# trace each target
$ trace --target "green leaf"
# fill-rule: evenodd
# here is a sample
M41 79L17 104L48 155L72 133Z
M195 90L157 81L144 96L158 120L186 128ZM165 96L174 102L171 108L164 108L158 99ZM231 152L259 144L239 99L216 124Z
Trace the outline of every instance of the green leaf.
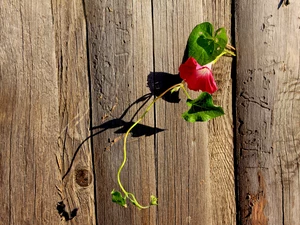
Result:
M150 198L150 205L158 205L157 200L158 202L158 198L153 195L151 195Z
M122 194L120 192L116 191L113 190L111 193L112 196L112 200L113 202L118 204L126 208L127 208L126 199L126 197L122 197Z
M199 96L199 97L193 100L189 99L186 102L190 109L182 114L182 116L186 121L190 122L203 121L207 121L211 119L215 118L219 116L224 115L224 111L223 111L222 107L214 105L213 102L212 97L209 93L205 92L202 92Z
M215 60L224 50L227 44L228 40L226 32L227 31L223 28L218 29L214 34L214 29L212 25L208 22L204 22L196 26L192 31L189 37L187 46L188 50L188 56L195 58L198 63L203 66Z

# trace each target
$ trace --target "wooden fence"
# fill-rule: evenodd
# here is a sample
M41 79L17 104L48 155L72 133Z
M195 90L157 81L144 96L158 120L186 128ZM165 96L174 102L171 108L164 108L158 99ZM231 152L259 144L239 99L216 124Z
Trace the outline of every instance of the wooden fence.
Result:
M299 168L300 142L300 71L300 2L291 0L289 5L277 9L278 3L274 0L257 1L237 0L185 0L169 1L147 0L135 1L69 0L22 0L12 1L4 0L0 7L0 187L0 225L44 224L113 225L125 224L136 225L171 225L175 224L214 225L300 225ZM184 101L178 101L181 97L158 101L128 141L128 161L122 173L122 180L127 189L135 193L142 203L147 203L151 194L158 196L159 206L140 211L131 205L126 209L111 202L110 192L118 187L115 176L123 158L122 137L128 126L142 114L140 107L158 91L176 81L188 36L194 26L207 20L217 27L226 27L232 45L237 47L237 58L222 58L213 68L219 89L214 95L217 103L225 109L226 115L206 123L189 124L181 119L181 113L187 109Z

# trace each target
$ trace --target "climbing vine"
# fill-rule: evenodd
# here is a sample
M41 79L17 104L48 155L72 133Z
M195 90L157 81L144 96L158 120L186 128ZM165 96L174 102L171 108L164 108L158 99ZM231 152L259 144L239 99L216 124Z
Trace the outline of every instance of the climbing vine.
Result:
M123 160L117 173L117 181L121 192L113 190L111 193L112 197L112 201L124 207L127 207L127 200L140 209L145 209L158 204L158 198L152 195L150 197L149 205L143 206L138 202L134 194L127 191L121 181L121 172L127 160L127 151L126 147L127 139L131 130L143 119L156 102L169 92L177 92L182 89L187 98L186 103L188 107L187 111L183 112L182 117L189 122L202 122L210 120L220 116L224 115L224 111L222 107L218 106L213 103L213 93L218 90L213 74L212 67L223 55L231 56L235 56L234 49L232 46L228 45L228 40L225 28L220 28L214 32L214 26L207 21L196 26L192 31L189 36L187 44L187 52L188 56L186 61L179 66L179 74L182 80L182 82L172 86L154 99L148 106L145 111L141 116L127 131L124 137L123 152ZM192 100L188 93L187 89L194 91L201 91L198 97Z

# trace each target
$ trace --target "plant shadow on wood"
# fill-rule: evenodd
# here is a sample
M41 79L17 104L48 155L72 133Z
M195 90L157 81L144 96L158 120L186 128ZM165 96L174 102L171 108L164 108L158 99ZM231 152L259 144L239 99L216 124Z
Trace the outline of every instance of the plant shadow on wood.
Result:
M173 74L162 72L151 72L148 76L148 86L150 90L153 95L157 96L161 94L169 88L176 84L180 83L182 80L179 75L180 74ZM173 103L177 103L180 101L179 96L179 92L169 92L163 96L162 99L168 102Z
M103 123L97 126L91 127L91 131L98 129L102 129L87 137L81 142L75 151L69 166L62 178L64 180L71 170L76 157L79 151L85 142L91 138L109 129L118 129L113 132L119 134L125 134L131 126L135 123L134 119L137 115L145 106L150 100L154 96L158 96L172 86L181 82L182 81L178 74L176 75L171 74L163 72L151 72L148 76L147 82L149 88L151 92L142 96L135 101L129 105L119 118L113 119ZM164 131L164 129L149 126L141 124L137 124L130 132L132 137L150 136L158 133ZM78 208L73 209L70 213L65 210L65 205L62 200L57 204L56 208L59 214L63 220L68 221L73 219L77 214ZM173 103L177 103L180 101L179 96L179 92L170 93L170 92L161 98L168 102ZM142 103L140 106L128 122L123 119L125 116L133 106ZM111 141L114 143L123 137L123 135L116 140ZM67 136L67 129L66 134Z
M117 134L126 133L131 126L135 123L133 120L137 115L144 107L151 98L153 96L158 96L172 86L181 82L182 80L179 75L175 75L163 72L151 72L148 76L147 82L151 93L146 94L141 97L131 104L128 107L122 114L119 118L110 120L98 126L91 127L93 130L101 128L105 130L115 128L120 128L113 133ZM153 127L141 124L137 124L130 132L132 137L150 136L165 130L155 127ZM163 99L168 102L174 103L178 103L180 101L179 96L179 92L170 93L170 92L163 96ZM142 102L142 104L131 118L129 122L123 120L124 116L127 114L131 107Z
M179 75L180 74L172 74L164 72L151 72L148 76L148 86L151 92L154 96L158 96L172 86L182 82L182 80ZM177 103L180 101L179 96L179 91L177 92L172 92L174 93L169 92L162 97L165 101L172 103ZM188 51L187 44L186 46L182 60L182 64L183 63L188 59Z
M63 220L68 221L73 219L77 214L78 208L73 209L70 213L66 211L66 207L63 201L59 201L61 202L58 202L56 208L59 214L62 219Z
M104 130L118 128L114 133L118 134L122 134L126 133L131 126L135 123L133 119L137 116L138 112L142 110L147 103L151 99L152 95L153 94L149 93L141 97L131 104L129 106L122 114L119 118L110 120L98 126L96 126L92 127L92 130L99 129L99 128ZM141 124L137 124L130 132L132 136L133 137L150 136L154 134L158 133L164 130L159 128L149 126ZM133 105L143 102L142 104L128 122L124 121L123 119Z
M178 74L173 74L162 72L151 72L148 76L147 82L151 93L146 94L139 98L127 107L120 117L115 119L110 120L97 126L92 127L91 130L102 129L96 132L89 136L81 142L75 151L70 164L67 170L61 179L64 180L71 170L72 167L77 154L85 142L91 138L109 129L114 129L119 128L113 133L120 134L125 134L130 127L134 124L134 119L137 115L139 111L141 111L153 96L157 96L162 93L170 87L182 81ZM150 136L158 133L164 131L164 129L149 126L141 124L137 124L130 132L133 137ZM177 103L180 101L179 96L179 92L175 92L173 93L167 93L163 98L166 102ZM123 119L130 109L133 106L140 103L142 103L138 109L128 122L124 121Z
M147 102L151 99L152 95L151 93L148 93L138 99L127 107L127 108L122 114L119 118L113 119L103 123L97 126L92 127L91 130L102 129L98 131L89 136L81 142L75 151L70 164L67 170L64 175L63 174L62 180L64 180L71 170L72 167L75 159L79 151L85 142L91 138L108 130L109 129L114 129L118 128L114 133L118 134L122 134L126 133L129 128L134 124L133 120L140 110L145 106ZM158 133L164 130L159 128L149 126L141 124L137 124L131 131L132 137L150 136L154 134ZM141 103L142 101L143 103L128 122L124 121L123 119L130 109L130 108L136 104Z
M152 96L151 92L141 97L131 104L127 108L122 114L119 118L110 120L97 126L92 127L91 130L101 129L102 130L96 132L89 136L81 142L77 148L74 153L70 164L67 170L64 175L63 174L62 180L64 180L71 170L72 167L75 159L79 151L85 142L91 138L108 130L108 129L112 129L119 128L113 133L119 134L123 133L123 134L127 132L127 131L134 122L133 120L134 118L137 114L150 99ZM149 136L162 131L165 130L159 128L147 126L145 125L139 124L133 129L132 129L131 133L133 137ZM124 121L123 119L124 117L132 106L141 102L142 102L144 102L143 103L135 113L129 122Z

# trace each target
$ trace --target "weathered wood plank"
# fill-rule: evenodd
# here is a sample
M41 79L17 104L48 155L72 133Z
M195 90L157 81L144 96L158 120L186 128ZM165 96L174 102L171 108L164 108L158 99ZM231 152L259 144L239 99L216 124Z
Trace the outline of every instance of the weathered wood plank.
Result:
M85 24L82 2L78 1L66 5L60 1L25 1L9 2L1 3L1 10L0 55L1 59L0 74L1 85L0 92L1 103L0 110L1 149L0 156L1 175L0 184L1 190L0 201L5 205L0 213L1 223L6 224L58 224L63 223L56 208L57 202L64 201L65 206L64 219L71 219L70 211L77 212L77 216L72 220L71 224L94 224L95 218L94 213L93 186L92 179L88 180L89 185L85 188L85 179L78 185L78 179L87 177L79 175L78 169L86 169L92 173L91 154L89 144L85 143L83 151L79 152L67 177L62 181L63 176L69 167L77 147L89 134L89 98L87 68L86 39Z
M57 93L58 89L54 53L54 32L52 24L52 15L50 1L1 1L0 20L1 27L0 38L0 130L1 135L0 148L0 201L2 205L0 213L1 224L59 224L60 219L55 207L58 197L55 186L58 182L59 175L54 154L57 152L57 142L59 121Z
M103 123L102 128L107 129L94 139L96 169L98 188L104 191L98 193L97 201L102 203L98 207L98 214L104 215L98 219L103 223L117 223L121 220L136 221L137 225L140 221L135 216L135 211L125 212L112 205L109 193L116 184L112 185L111 177L115 176L116 170L121 161L121 153L113 150L122 148L121 142L113 143L112 148L108 148L113 140L119 140L120 134L115 135L108 129L118 125L117 120L128 105L139 97L148 92L147 88L142 88L138 85L146 82L146 75L137 77L143 81L138 80L131 71L142 71L147 75L153 71L152 60L151 3L143 3L141 9L130 3L122 4L116 1L110 4L106 3L100 3L88 5L89 34L93 100L93 126ZM158 141L155 149L152 143L148 141L147 149L153 149L148 154L149 164L145 164L144 168L150 167L150 171L141 171L137 157L131 166L135 167L134 172L135 177L142 176L146 173L152 183L146 180L146 184L155 191L155 179L158 179L158 194L160 201L159 213L157 223L162 224L175 222L182 223L200 220L212 223L211 207L209 207L211 199L210 188L209 156L207 148L207 136L201 136L201 140L196 141L197 133L203 132L207 134L207 124L192 125L191 134L195 144L191 151L186 151L184 155L175 150L185 149L187 145L183 138L188 136L188 126L180 117L179 113L176 118L170 118L169 114L173 111L179 111L176 105L162 102L157 104L159 118L156 126L170 130L164 133L157 134ZM200 3L193 2L167 3L156 1L154 5L154 42L155 72L176 73L181 62L188 34L196 24L204 21L199 12L203 11ZM226 196L225 200L233 202L234 198L232 163L232 153L230 148L226 148L229 164L224 163L231 171L231 179L224 183L227 189L220 194ZM225 220L231 222L234 209L234 204L228 209L229 215ZM155 213L149 219L144 220L146 224L154 224ZM224 220L225 210L223 215L214 217L214 221ZM148 201L147 190L143 190L144 203ZM128 179L126 183L135 186L136 181ZM198 192L199 185L209 192ZM138 154L143 154L144 147L140 146ZM196 178L195 182L188 182L189 177ZM180 108L183 112L186 108L183 103ZM154 152L159 161L154 162ZM133 173L128 165L128 175ZM130 93L134 87L136 95ZM191 205L190 211L184 204ZM114 119L114 124L106 123ZM181 196L176 200L176 192ZM145 120L145 124L150 124L149 120ZM180 136L180 132L184 132L184 137ZM129 112L136 110L136 105ZM118 218L110 216L118 214ZM197 208L191 207L197 203ZM204 151L197 152L199 148ZM154 172L155 164L158 166ZM133 149L137 148L132 143ZM167 113L161 113L164 109ZM100 187L103 183L108 184ZM193 15L187 17L183 15ZM118 82L121 78L123 82ZM138 187L137 192L141 191Z
M207 123L188 124L181 119L181 113L187 109L184 103L174 104L160 102L157 105L157 126L167 128L167 131L158 135L158 167L159 173L158 180L159 196L162 203L161 208L159 208L159 224L173 224L198 223L194 221L202 221L203 224L217 224L218 220L232 221L232 214L234 211L234 199L232 151L232 141L227 150L227 155L229 152L230 169L223 172L232 177L224 185L231 184L231 189L227 186L223 193L215 194L218 196L230 193L226 200L233 203L229 216L225 219L217 215L213 216L212 211L219 211L219 207L215 203L213 208L211 204L210 164L209 160L208 141L208 132ZM193 27L199 23L206 21L209 14L206 10L213 6L200 1L192 1L162 2L156 1L154 4L155 72L163 72L174 74L178 74L178 68L182 60L186 42L189 34ZM218 177L215 170L212 174L216 175L212 180L216 180ZM157 79L160 80L159 73L157 73ZM214 145L212 139L210 145ZM229 6L225 10L229 10ZM217 9L216 14L219 15ZM226 149L225 145L222 149ZM223 211L225 215L227 211Z
M119 189L116 175L123 158L123 142L122 135L129 128L125 125L132 120L136 121L141 112L134 116L142 102L134 102L151 91L147 87L147 77L153 69L151 1L124 1L116 0L107 2L95 1L86 2L88 26L90 67L91 75L92 95L93 127L101 126L94 129L94 133L101 132L93 138L93 148L95 160L97 215L98 224L156 224L156 208L140 211L131 205L126 209L111 202L110 192L114 189ZM141 204L149 204L150 194L156 195L155 167L154 154L154 135L145 138L143 134L146 130L140 129L134 134L141 137L128 138L128 158L127 163L121 175L121 180L128 191L135 193ZM150 126L154 127L153 109L141 123Z
M237 150L238 182L239 218L242 224L298 224L300 218L299 213L300 207L299 190L299 112L300 81L299 76L299 14L300 2L292 1L290 5L277 10L277 3L271 0L265 1L237 1L236 8L237 50L238 54L237 69Z
M66 206L66 211L71 219L71 213L78 211L76 216L71 221L72 224L96 224L95 217L93 171L90 139L86 139L90 136L90 122L89 89L87 53L86 25L84 3L80 0L70 1L52 0L53 21L55 36L56 76L58 77L59 120L59 134L58 141L59 151L56 155L61 178L61 182L57 186L61 200Z
M189 124L182 119L181 115L187 108L183 100L177 104L161 101L156 104L157 126L165 128L166 131L157 135L157 139L158 181L158 195L160 202L158 209L158 224L195 224L200 221L204 224L212 224L212 214L210 178L208 145L208 132L207 123L203 123ZM156 75L155 79L161 82L167 82L175 78L170 77L164 79L160 77L160 72L174 74L178 74L178 68L182 61L186 43L189 35L194 26L203 21L203 1L178 1L174 2L168 1L154 1L154 40L155 68ZM180 98L186 99L186 97L180 94Z
M217 225L222 225L226 224L231 225L236 224L236 212L234 174L233 131L232 102L232 82L231 78L232 64L232 57L222 57L213 67L214 75L219 89L214 95L215 103L222 106L225 112L224 116L217 118L209 122L209 145L208 147L210 155L210 173L212 193L212 202L213 206L212 211L213 220L212 224ZM232 24L232 0L220 0L218 1L213 1L205 7L206 11L206 20L211 22L216 28L225 27L230 42L232 33L231 28Z
M183 101L179 104L163 103L157 103L157 126L167 128L166 132L158 134L158 145L159 195L163 207L159 208L159 224L183 224L187 223L196 224L201 220L201 224L235 224L235 198L233 164L233 149L231 83L231 59L220 60L213 69L220 89L215 96L216 102L224 107L227 115L210 122L208 128L206 123L189 124L181 120L181 113L187 109ZM183 55L188 36L194 26L201 22L208 21L214 24L216 28L221 27L226 27L230 37L231 11L231 1L216 1L212 2L198 1L188 1L164 2L154 1L155 71L177 74ZM158 73L156 78L160 80Z
M123 118L121 115L131 103L149 92L146 82L152 82L154 69L157 77L159 71L176 73L182 57L187 37L193 26L204 20L199 13L202 3L196 2L154 3L154 23L155 39L153 39L151 5L150 1L139 2L87 3L86 12L83 1L66 2L57 0L42 3L32 2L5 3L1 15L4 19L1 41L1 131L4 135L1 143L9 152L1 152L1 188L2 192L1 199L5 204L0 219L7 224L32 224L32 220L38 224L58 224L58 214L55 208L55 203L62 200L67 205L65 214L78 209L77 216L69 222L73 224L95 224L93 185L93 173L90 142L85 140L89 135L89 98L85 19L88 19L90 68L92 85L94 127L117 118L113 124L109 123L104 126L105 131L95 138L94 145L96 172L98 216L98 223L115 224L125 221L131 224L140 224L193 223L200 220L208 224L222 219L228 221L225 210L219 215L212 217L209 167L214 168L215 163L210 165L207 143L207 124L194 125L190 132L189 126L178 117L173 118L168 115L174 111L178 111L178 105L163 102L157 105L158 120L156 125L152 110L144 121L146 125L152 126L161 125L170 130L155 136L157 141L151 137L141 137L133 139L128 145L134 154L130 155L128 162L135 162L125 168L127 176L123 174L124 183L138 195L143 203L147 203L149 194L158 194L161 200L161 208L155 208L140 212L134 209L126 211L111 203L109 192L118 185L110 178L115 177L117 168L122 160L121 143L117 141L123 135L108 129L129 121L142 103L137 101ZM232 200L230 185L232 181L230 175L230 141L220 148L228 162L224 162L228 182L223 182L226 189L222 193L227 201ZM27 172L17 172L15 162ZM192 136L193 145L189 146L186 140ZM218 161L212 151L210 159ZM135 135L141 135L144 130L140 129ZM190 151L181 152L187 145ZM198 133L205 133L199 141ZM214 180L221 176L216 171ZM153 61L153 41L155 44ZM182 103L181 110L186 110ZM228 8L226 4L221 11ZM218 8L219 4L210 6ZM215 146L212 139L210 145ZM218 126L217 122L211 128Z

